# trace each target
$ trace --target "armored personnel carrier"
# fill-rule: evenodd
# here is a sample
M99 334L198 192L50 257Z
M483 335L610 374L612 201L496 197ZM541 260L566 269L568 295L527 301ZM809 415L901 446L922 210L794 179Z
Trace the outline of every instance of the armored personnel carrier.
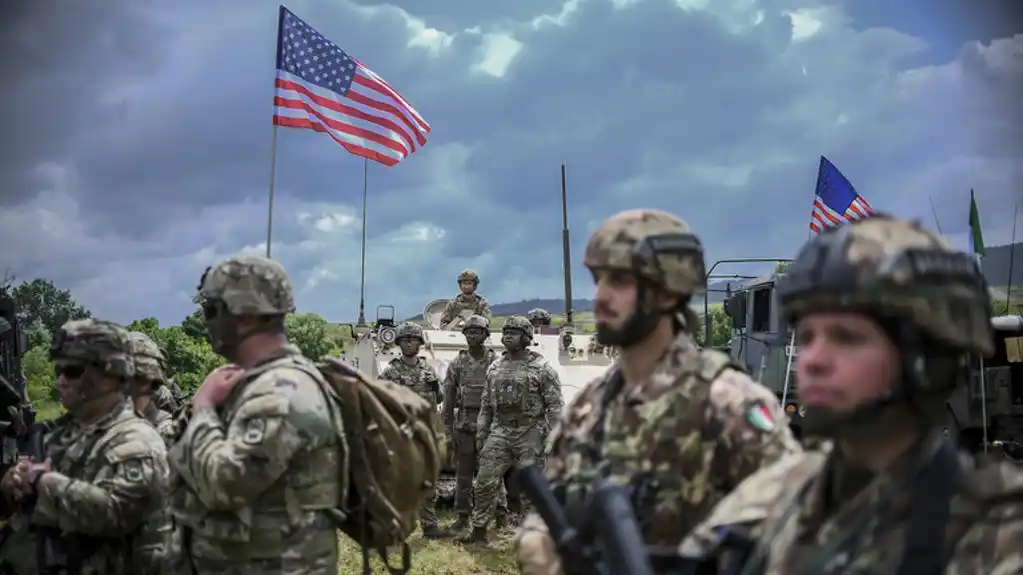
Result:
M1019 316L1000 316L992 320L996 336L996 354L988 359L971 358L969 369L969 384L961 387L948 403L948 421L946 432L964 449L977 453L996 446L1016 458L1023 457L1023 338L1023 319ZM751 375L773 391L782 402L790 419L790 426L798 436L801 430L801 417L794 363L798 350L794 345L793 333L780 313L780 305L774 288L780 274L770 274L750 281L726 297L724 308L732 323L732 337L729 344L731 355L744 366Z
M592 334L576 333L572 325L540 327L535 332L531 348L549 361L559 375L565 404L571 401L587 382L603 375L612 362L609 351L597 344ZM377 319L374 326L354 326L356 343L343 359L373 377L378 377L389 362L400 355L400 349L395 343L397 326L393 305L377 307ZM438 299L428 303L422 313L425 343L420 349L420 356L425 358L443 381L448 366L461 351L469 348L460 330L460 322L453 322L450 329L442 329L440 318L448 300ZM438 504L449 504L454 494L454 465L449 461L444 470L438 488ZM495 328L485 345L499 353L504 352L500 330Z

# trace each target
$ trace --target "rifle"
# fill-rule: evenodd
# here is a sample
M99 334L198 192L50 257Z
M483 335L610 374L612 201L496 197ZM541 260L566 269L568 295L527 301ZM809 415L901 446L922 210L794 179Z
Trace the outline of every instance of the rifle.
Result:
M57 575L67 572L68 564L67 557L59 546L60 530L49 526L38 525L34 527L37 543L37 564L40 575ZM36 423L30 431L30 454L34 462L40 463L46 460L46 456L44 439L49 427L44 423ZM28 513L31 517L35 505L34 501L27 506Z
M604 480L599 481L588 502L586 512L586 524L596 527L595 540L599 540L601 551L598 556L596 541L586 541L579 531L571 525L542 472L534 464L516 470L515 481L521 491L530 501L546 524L562 561L562 567L566 575L617 575L621 574L638 575L654 575L644 542L624 488Z

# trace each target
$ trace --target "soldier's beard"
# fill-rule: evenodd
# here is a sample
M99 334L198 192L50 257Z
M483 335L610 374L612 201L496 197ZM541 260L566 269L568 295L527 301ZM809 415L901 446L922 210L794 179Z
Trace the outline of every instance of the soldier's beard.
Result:
M656 327L662 314L655 312L647 312L640 310L632 315L621 328L615 329L604 323L598 323L596 327L596 338L599 343L606 346L613 346L622 349L627 349L641 343L647 339Z

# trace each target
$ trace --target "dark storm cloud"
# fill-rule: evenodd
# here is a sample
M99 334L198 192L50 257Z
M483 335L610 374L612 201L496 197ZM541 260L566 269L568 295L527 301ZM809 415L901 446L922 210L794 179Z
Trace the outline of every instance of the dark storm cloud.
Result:
M0 204L17 203L33 195L38 183L32 167L43 159L58 160L77 151L72 146L72 136L106 122L118 121L120 102L103 100L110 86L129 78L140 79L160 64L166 32L151 16L152 3L142 1L100 0L69 2L57 0L7 0L0 8L0 62L7 82L0 98L0 118L6 137L0 159Z

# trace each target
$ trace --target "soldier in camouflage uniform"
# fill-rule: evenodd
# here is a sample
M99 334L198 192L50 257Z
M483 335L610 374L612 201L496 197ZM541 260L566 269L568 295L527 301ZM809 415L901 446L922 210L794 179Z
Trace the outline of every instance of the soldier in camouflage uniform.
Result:
M498 358L497 353L484 346L490 334L490 321L483 316L473 315L468 318L462 328L468 346L468 350L462 350L447 368L443 389L444 396L442 410L442 418L449 443L454 445L456 477L455 500L454 505L458 518L448 529L453 532L466 529L469 525L469 519L472 509L472 481L478 469L479 455L476 446L477 418L479 414L487 369ZM502 523L508 512L504 490L500 490L496 515L497 523Z
M494 511L498 491L505 473L512 468L534 463L542 456L544 442L561 413L563 402L560 378L554 368L539 354L529 349L533 333L531 323L522 316L511 316L502 327L502 342L507 350L487 371L477 424L476 443L480 453L479 471L474 484L474 506L470 520L473 529L463 540L467 542L481 542L486 540L486 529Z
M552 316L548 311L540 308L534 308L527 312L526 317L535 329L544 326L550 326L552 322Z
M478 274L469 268L461 272L458 277L459 293L456 297L449 301L442 313L440 323L445 329L450 328L449 324L470 314L480 315L488 319L491 319L491 310L487 300L477 293L478 286L480 281Z
M135 368L127 332L117 324L91 319L68 322L54 338L49 356L55 365L61 404L69 411L44 438L45 462L24 460L5 474L0 485L0 513L6 521L0 552L0 574L33 575L49 568L70 574L130 574L159 572L159 548L148 544L153 540L144 536L143 529L161 509L166 476L166 447L151 424L136 415L128 394ZM66 553L65 565L38 565L36 553L40 526L55 530L55 548Z
M171 511L176 524L169 548L174 572L203 575L223 573L336 575L339 543L331 510L342 507L348 495L342 479L348 476L348 450L339 413L324 392L328 384L312 362L286 340L284 324L286 315L295 311L291 282L281 264L262 256L241 256L224 260L204 273L199 288L205 321L213 349L232 363L212 372L192 398L190 422L168 455L172 476Z
M571 521L582 528L587 497L600 477L628 488L645 543L651 548L674 550L684 537L735 486L758 469L800 449L787 426L784 413L774 393L750 379L727 355L697 347L691 334L699 322L689 307L691 296L706 294L706 276L702 246L685 221L659 210L629 210L606 220L591 236L583 259L596 281L595 316L599 344L620 348L620 357L606 375L587 384L573 400L547 446L547 476L563 495L562 503ZM515 539L515 549L522 574L553 575L563 572L545 523L535 514L528 515Z
M799 350L796 367L801 405L805 406L804 435L827 439L832 448L791 457L754 474L733 491L685 541L681 549L688 556L718 556L745 568L744 572L771 575L798 573L827 575L926 574L969 575L1023 573L1023 470L1011 463L979 460L957 451L942 438L941 425L947 418L945 403L961 381L967 354L985 356L994 352L990 297L986 281L973 257L957 251L917 223L880 215L824 231L805 246L776 285L784 316L796 331ZM751 553L737 553L720 539L726 530L753 544Z
M150 337L141 332L133 331L128 333L135 364L134 385L132 389L133 402L137 413L153 425L169 447L175 439L172 412L162 409L157 400L158 390L166 390L166 360L162 351Z
M422 357L418 356L421 345L425 343L422 328L414 323L406 322L397 327L395 340L401 351L401 356L391 360L381 374L382 378L410 388L436 408L437 404L441 397L439 378L432 366ZM442 534L437 525L436 504L436 493L431 497L426 498L420 511L420 523L424 538L439 538Z

